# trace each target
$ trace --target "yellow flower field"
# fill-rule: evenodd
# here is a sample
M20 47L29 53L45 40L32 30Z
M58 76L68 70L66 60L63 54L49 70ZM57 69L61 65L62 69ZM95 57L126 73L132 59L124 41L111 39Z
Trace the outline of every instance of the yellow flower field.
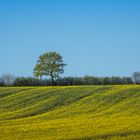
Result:
M105 140L139 140L140 138L140 86L129 85L119 86L83 86L61 87L1 87L0 90L0 140Z

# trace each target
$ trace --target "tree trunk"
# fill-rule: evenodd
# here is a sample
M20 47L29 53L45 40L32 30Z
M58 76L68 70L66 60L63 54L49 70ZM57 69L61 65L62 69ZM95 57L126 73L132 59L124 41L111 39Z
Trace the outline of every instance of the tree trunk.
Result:
M54 86L55 82L54 83L54 78L55 77L51 76L52 86Z

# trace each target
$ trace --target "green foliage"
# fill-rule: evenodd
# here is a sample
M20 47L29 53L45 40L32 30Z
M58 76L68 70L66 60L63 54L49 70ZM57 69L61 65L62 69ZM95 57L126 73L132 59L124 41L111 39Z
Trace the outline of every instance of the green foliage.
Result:
M98 139L109 140L126 140L130 139L139 140L140 138L140 96L140 86L128 85L123 86L83 86L61 87L6 87L0 88L0 140L13 140L17 139L18 140L22 139L25 140L29 139L34 140L41 140L45 139L50 140L59 140L57 139L66 140L94 140Z
M133 83L131 78L129 77L107 77L103 78L88 76L84 76L86 77L69 77L59 78L55 80L55 84L59 86L77 85L115 85L119 84L120 85L127 84L131 84ZM17 86L48 86L52 85L52 84L50 79L38 79L30 77L17 77L15 80L14 85Z
M34 75L37 77L47 76L51 76L52 80L53 85L54 83L54 78L58 78L60 74L62 74L64 71L64 66L67 65L63 63L62 56L59 54L55 52L48 52L40 56L34 69Z

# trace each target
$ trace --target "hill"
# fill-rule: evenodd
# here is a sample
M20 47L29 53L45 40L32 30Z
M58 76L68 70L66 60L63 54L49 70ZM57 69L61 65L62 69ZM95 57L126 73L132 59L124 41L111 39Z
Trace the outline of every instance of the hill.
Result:
M55 140L59 139L64 140L94 140L98 139L123 140L139 140L140 138L140 86L128 85L123 86L83 86L61 87L1 87L0 90L0 139L3 140Z

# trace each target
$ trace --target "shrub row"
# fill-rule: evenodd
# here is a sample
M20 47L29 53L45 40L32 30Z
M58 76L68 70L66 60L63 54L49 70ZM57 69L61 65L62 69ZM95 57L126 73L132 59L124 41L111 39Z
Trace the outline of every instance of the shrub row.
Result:
M133 83L132 79L129 77L96 77L90 76L87 76L83 77L69 77L59 78L55 80L55 85L61 86L78 85L116 85L131 84ZM12 85L13 86L48 86L52 85L51 80L49 79L38 79L31 77L17 77ZM0 82L0 86L4 86L4 83L2 82Z

